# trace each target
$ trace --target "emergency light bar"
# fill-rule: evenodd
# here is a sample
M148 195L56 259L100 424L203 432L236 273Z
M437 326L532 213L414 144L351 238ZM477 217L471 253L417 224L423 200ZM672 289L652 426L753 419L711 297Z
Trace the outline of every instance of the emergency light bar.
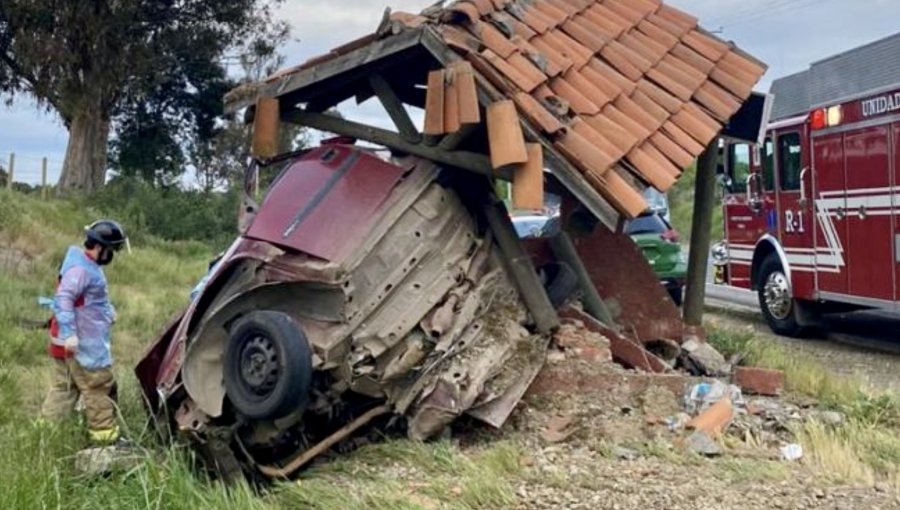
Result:
M819 130L840 125L843 119L843 113L841 105L814 110L810 115L810 125L813 130Z

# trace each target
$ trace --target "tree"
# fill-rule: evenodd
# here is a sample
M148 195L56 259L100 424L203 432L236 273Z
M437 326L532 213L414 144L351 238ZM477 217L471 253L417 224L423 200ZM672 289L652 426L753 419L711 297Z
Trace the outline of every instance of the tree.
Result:
M193 71L204 70L204 63L220 62L226 52L250 40L272 22L272 8L283 0L116 0L67 1L51 0L1 0L0 5L0 92L12 96L22 93L32 96L42 105L56 111L69 131L69 139L60 184L61 189L91 192L103 186L107 165L107 147L112 120L125 111L131 115L145 114L145 119L158 119L158 111L134 112L136 101L166 90L197 91ZM162 139L164 146L178 141ZM135 128L123 122L123 129Z

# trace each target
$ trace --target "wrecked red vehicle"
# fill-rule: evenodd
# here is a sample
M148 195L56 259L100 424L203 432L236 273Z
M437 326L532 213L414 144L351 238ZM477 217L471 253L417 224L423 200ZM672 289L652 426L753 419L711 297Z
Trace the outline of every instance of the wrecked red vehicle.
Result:
M440 432L463 412L496 426L502 424L542 366L548 337L534 332L524 305L501 267L492 236L477 213L469 210L451 183L441 182L439 168L429 161L408 157L385 162L375 154L351 145L322 146L288 163L246 229L222 257L205 288L136 369L145 394L158 417L168 414L175 429L189 434L211 454L220 469L255 468L270 476L284 476L315 456L313 445L339 440L380 413L405 416L409 437L426 439Z

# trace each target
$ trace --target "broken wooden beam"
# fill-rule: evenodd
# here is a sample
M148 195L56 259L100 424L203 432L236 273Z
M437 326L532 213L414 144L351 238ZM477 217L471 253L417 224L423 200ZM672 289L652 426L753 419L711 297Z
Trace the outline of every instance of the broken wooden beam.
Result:
M539 332L545 334L549 333L559 326L559 318L533 265L531 258L525 250L514 228L504 204L491 192L489 202L484 208L485 217L496 240L502 256L503 262L508 274L515 284L532 317Z
M409 115L403 104L389 82L380 74L374 74L369 77L369 83L385 109L397 128L400 135L407 141L413 143L419 143L422 137Z
M306 112L297 108L281 112L283 121L380 145L405 153L428 159L444 165L469 171L479 174L503 179L508 181L512 181L512 173L510 169L493 170L489 158L484 155L470 152L441 150L440 148L408 142L398 134L384 129L366 125L321 113Z

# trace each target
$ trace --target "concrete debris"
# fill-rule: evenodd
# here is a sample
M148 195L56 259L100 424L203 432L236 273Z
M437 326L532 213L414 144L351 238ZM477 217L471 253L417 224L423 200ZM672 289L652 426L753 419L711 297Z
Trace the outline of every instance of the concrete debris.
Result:
M686 438L685 445L689 450L704 456L719 456L724 453L722 447L705 432L701 430L696 430Z
M734 369L733 379L734 383L739 386L747 393L769 396L778 396L782 393L785 383L785 375L783 371L741 366Z
M635 460L641 455L638 451L620 446L616 446L611 453L618 459L623 460L628 460L630 461Z
M682 344L682 363L692 374L703 376L723 376L728 374L731 368L724 356L708 343L698 341L694 339L691 339Z

